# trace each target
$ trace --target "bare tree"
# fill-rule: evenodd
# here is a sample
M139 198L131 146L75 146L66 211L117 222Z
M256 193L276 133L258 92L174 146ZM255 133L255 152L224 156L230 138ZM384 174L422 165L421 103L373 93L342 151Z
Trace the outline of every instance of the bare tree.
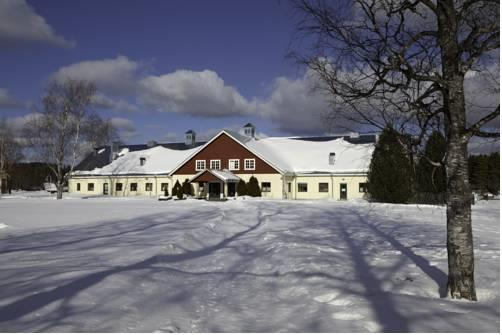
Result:
M90 114L85 120L83 124L83 135L85 139L82 150L82 154L87 154L94 149L102 146L107 145L113 142L120 142L120 137L117 128L112 124L111 120L102 118L96 114Z
M19 162L23 158L22 151L22 147L15 137L13 132L8 127L6 119L1 119L0 122L0 178L4 176L8 183L7 187L10 193L10 178L13 171L13 167L15 163ZM2 192L6 191L6 187L2 185Z
M46 162L56 177L57 199L62 199L63 188L67 178L71 173L77 161L79 148L84 139L82 127L86 118L90 113L91 102L96 90L94 84L84 81L69 79L61 83L54 81L49 84L42 100L43 110L26 125L26 134L39 159ZM65 165L70 166L69 173L65 174Z
M301 42L310 45L295 53L298 60L307 66L319 80L318 89L326 93L333 106L330 116L334 122L342 120L381 129L391 126L402 134L403 145L411 149L422 144L425 137L438 128L446 135L447 147L445 162L430 162L436 164L445 164L447 173L447 216L448 288L452 297L476 300L470 199L471 193L468 179L467 158L467 144L472 136L499 137L498 127L490 127L490 122L499 118L499 105L483 110L472 123L467 121L464 86L466 77L498 61L499 37L499 1L481 0L342 0L334 2L319 0L299 0L294 2L299 14L298 30Z

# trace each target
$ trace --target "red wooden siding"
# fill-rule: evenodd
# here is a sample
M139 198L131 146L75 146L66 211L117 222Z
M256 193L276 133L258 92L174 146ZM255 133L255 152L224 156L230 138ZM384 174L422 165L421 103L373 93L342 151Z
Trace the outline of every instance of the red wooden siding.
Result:
M188 175L198 173L195 168L195 160L206 160L206 168L210 169L210 160L221 160L221 169L228 169L229 159L239 159L239 170L232 170L233 173L238 174L258 174L279 173L274 168L258 157L224 133L223 133L217 137L217 138L180 167L174 174L184 174ZM244 160L249 158L255 158L255 170L244 170Z

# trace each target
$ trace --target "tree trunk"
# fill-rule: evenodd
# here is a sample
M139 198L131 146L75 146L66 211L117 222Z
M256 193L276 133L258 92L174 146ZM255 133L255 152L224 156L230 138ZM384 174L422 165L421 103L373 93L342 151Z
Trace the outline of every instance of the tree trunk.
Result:
M447 177L447 240L448 262L448 289L452 298L460 299L477 300L474 281L474 260L471 215L471 194L468 176L468 157L467 144L468 140L465 135L466 117L464 95L464 75L461 66L457 36L459 32L459 25L453 0L438 1L438 28L441 51L443 79L445 80L443 91L443 101L445 109L445 131L447 142L446 171Z
M63 189L64 182L63 179L63 170L61 164L58 164L57 169L57 180L56 184L57 190L57 198L58 200L62 199Z
M461 139L451 138L448 144L447 165L447 240L448 262L448 289L452 298L473 300L477 300L476 295L474 279L474 263L473 242L471 218L471 194L468 178L467 155L467 143Z

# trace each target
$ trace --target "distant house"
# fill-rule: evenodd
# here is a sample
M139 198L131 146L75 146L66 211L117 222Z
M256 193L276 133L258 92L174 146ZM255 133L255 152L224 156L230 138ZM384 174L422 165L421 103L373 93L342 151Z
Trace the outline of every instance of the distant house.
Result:
M153 142L143 145L115 145L98 148L78 165L69 180L69 191L89 195L135 196L139 195L156 197L162 195L165 188L170 192L176 181L182 183L187 179L192 183L197 197L232 197L237 195L237 183L241 180L248 181L251 176L257 177L263 197L279 199L318 199L329 198L341 200L359 198L365 195L368 168L376 140L376 134L362 135L354 133L343 136L301 137L276 137L256 138L253 124L246 124L240 132L222 130L206 142L196 142L196 133L192 130L187 131L185 143L168 143L160 144Z

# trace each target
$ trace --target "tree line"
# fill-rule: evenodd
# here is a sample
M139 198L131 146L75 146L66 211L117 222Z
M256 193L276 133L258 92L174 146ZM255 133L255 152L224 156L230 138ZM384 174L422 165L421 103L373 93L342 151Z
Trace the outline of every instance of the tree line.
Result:
M446 154L446 140L442 133L438 131L432 132L423 148L411 155L407 148L403 146L399 139L399 135L392 128L386 128L381 134L375 148L370 165L370 170L368 176L368 192L371 200L380 202L399 203L418 203L445 204L446 200L447 183L446 168L443 162ZM468 162L469 180L472 191L481 194L488 193L499 194L500 167L499 162L500 156L498 151L490 154L474 155L469 156Z

